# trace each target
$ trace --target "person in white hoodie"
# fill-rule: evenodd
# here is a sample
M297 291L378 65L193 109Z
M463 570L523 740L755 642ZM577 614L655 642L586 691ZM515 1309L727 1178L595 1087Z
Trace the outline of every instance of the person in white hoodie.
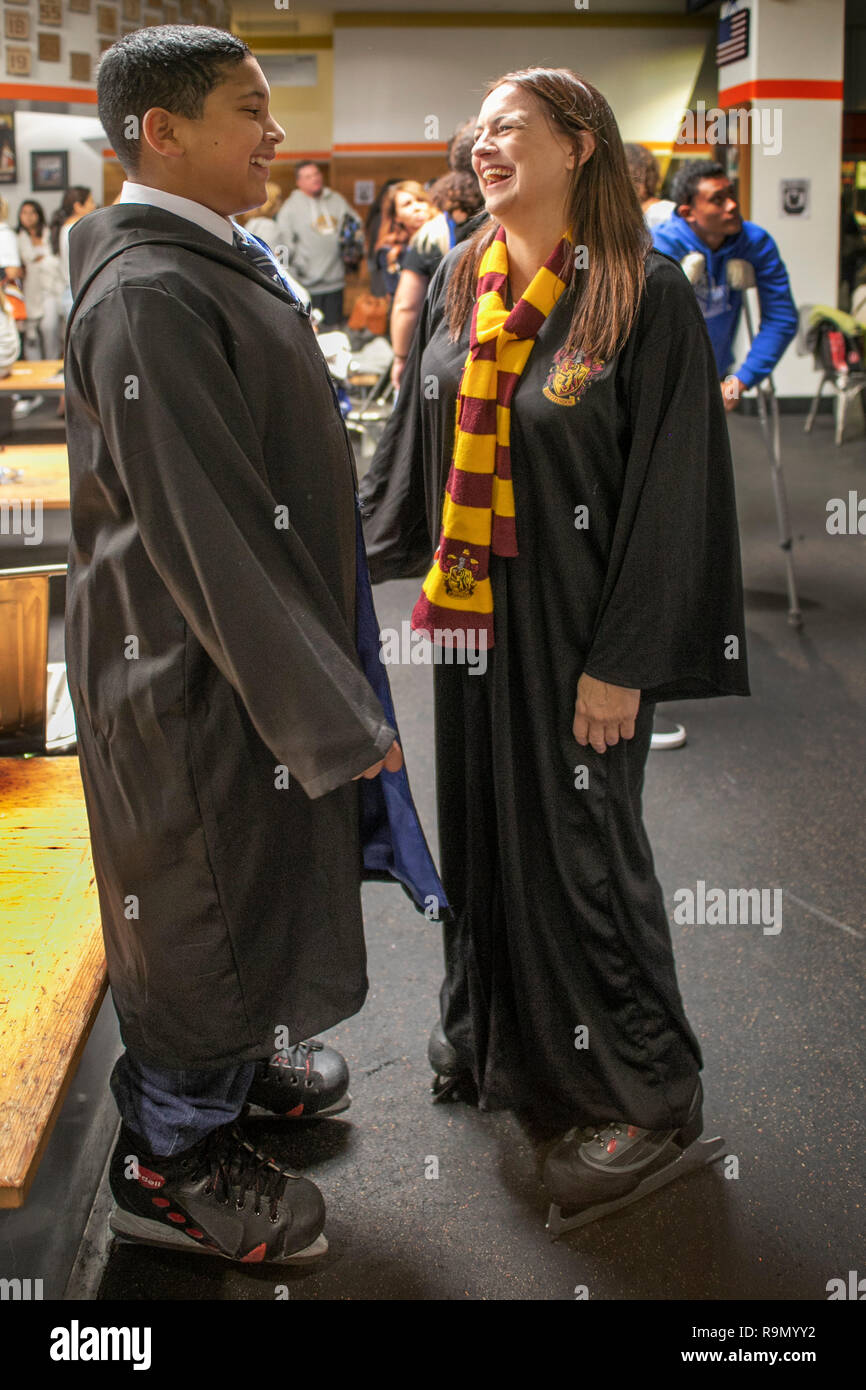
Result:
M339 327L343 320L343 294L345 283L345 271L341 251L340 229L346 213L352 215L352 209L341 194L325 187L321 169L313 161L298 164L295 173L297 186L277 214L277 225L281 244L287 247L288 269L308 289L313 307L323 313L322 330Z

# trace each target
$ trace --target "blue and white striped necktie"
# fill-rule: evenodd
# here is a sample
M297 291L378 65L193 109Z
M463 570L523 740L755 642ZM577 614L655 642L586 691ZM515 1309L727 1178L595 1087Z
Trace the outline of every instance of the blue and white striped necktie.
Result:
M299 299L288 278L267 244L260 239L242 231L236 225L233 229L233 242L235 249L240 252L262 273L268 278L282 285L292 298L294 307L305 316L310 317L310 308Z

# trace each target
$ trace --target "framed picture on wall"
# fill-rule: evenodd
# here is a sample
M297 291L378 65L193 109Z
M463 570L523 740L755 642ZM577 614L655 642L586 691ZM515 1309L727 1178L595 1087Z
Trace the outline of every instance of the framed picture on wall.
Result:
M17 183L17 160L15 136L15 114L11 112L0 112L0 183Z
M91 0L68 0L68 7L70 12L88 14L91 12Z
M60 27L63 21L62 6L61 0L39 0L39 25L44 26L51 26Z
M126 21L135 22L141 20L141 0L122 0L122 18Z
M61 62L61 43L59 34L39 32L38 37L38 60L44 62Z
M30 40L30 14L8 10L4 12L4 23L5 39L22 42Z
M29 76L31 72L31 51L29 47L20 47L6 44L6 74L12 76Z
M106 4L97 4L96 8L97 24L97 31L100 35L104 34L116 37L119 31L118 12L115 8Z
M69 54L70 70L70 79L74 81L91 82L91 53L73 52Z
M34 192L49 192L64 191L68 185L68 155L66 151L53 151L49 152L31 152L31 186Z

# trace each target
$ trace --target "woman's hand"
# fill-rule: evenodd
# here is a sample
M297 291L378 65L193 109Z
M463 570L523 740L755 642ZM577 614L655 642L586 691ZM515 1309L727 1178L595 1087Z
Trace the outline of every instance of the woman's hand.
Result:
M576 741L583 746L589 744L599 753L618 743L620 738L631 739L635 731L634 723L640 703L640 690L618 686L600 681L585 673L578 680L573 730Z

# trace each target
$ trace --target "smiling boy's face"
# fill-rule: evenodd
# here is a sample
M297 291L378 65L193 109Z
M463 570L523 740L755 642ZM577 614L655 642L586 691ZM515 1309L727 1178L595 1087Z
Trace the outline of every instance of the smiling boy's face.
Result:
M269 87L256 59L249 57L226 69L221 79L206 98L202 117L195 121L155 107L144 116L138 180L191 199L226 217L260 206L266 199L266 185L276 145L284 141L285 133L269 113Z

